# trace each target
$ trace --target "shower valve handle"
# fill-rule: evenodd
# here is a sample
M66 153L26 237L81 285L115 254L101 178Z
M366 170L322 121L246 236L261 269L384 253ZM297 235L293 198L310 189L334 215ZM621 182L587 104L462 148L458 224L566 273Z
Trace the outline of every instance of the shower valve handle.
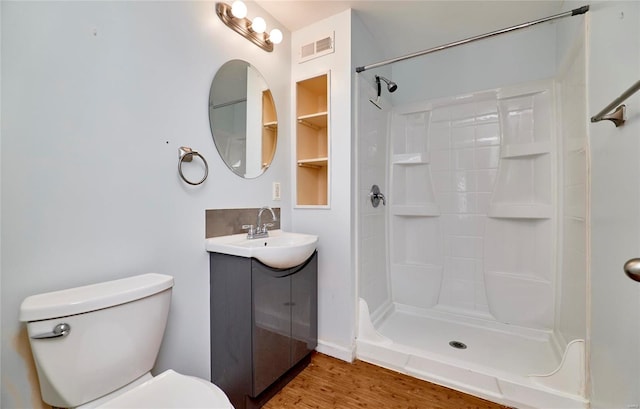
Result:
M378 185L374 184L371 189L369 195L371 202L373 207L376 208L379 206L380 201L382 201L382 204L386 206L386 200L385 195L381 193L379 188Z

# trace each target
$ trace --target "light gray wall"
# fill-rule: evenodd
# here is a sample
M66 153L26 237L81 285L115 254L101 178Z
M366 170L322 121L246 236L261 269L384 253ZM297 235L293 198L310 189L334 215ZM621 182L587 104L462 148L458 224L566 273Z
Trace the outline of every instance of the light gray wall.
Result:
M292 33L292 83L330 72L330 78L329 129L330 135L329 172L330 208L294 208L292 214L294 230L319 235L318 259L318 323L319 351L350 361L354 355L355 319L355 280L353 246L352 188L351 93L352 88L351 59L351 10L347 10ZM301 63L297 62L299 46L325 37L335 32L335 52ZM292 165L292 173L297 170Z
M591 157L591 276L590 290L591 302L590 362L592 407L600 409L640 407L640 284L630 280L624 275L622 267L627 260L639 256L640 230L640 214L638 206L640 199L640 163L637 159L640 149L640 92L626 100L628 121L618 129L609 120L588 125ZM587 80L589 116L594 115L640 79L640 3L624 1L593 2L589 13L588 40L589 44Z
M392 78L398 85L398 89L392 96L394 105L427 100L495 88L533 80L552 78L555 73L555 26L551 24L544 24L456 47L397 63L392 66Z
M284 229L291 226L290 196L283 194L283 201L271 201L272 181L282 182L282 192L290 192L290 35L281 27L286 39L268 54L223 25L214 12L214 2L1 2L2 53L1 230L2 408L41 406L24 326L18 322L19 303L28 295L148 272L167 273L176 277L170 316L156 371L172 368L183 373L209 379L209 261L204 249L205 208L281 206ZM241 58L255 65L271 86L280 120L278 146L273 164L260 178L246 181L231 173L217 154L209 130L207 103L210 83L216 71L227 59ZM190 187L177 176L178 148L183 144L201 152L209 163L209 177L203 185ZM185 173L200 178L202 170L193 163L185 165ZM261 13L253 3L248 3L251 16ZM269 28L277 24L263 12Z

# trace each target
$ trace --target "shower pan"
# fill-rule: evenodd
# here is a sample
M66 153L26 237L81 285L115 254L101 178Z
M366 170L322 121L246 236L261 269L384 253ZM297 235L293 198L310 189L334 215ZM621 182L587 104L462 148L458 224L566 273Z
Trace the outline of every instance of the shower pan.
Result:
M558 111L575 118L583 114L580 93L564 91L562 77L392 107L387 100L380 111L367 102L372 91L370 81L360 77L358 85L358 185L362 202L359 207L359 311L356 355L360 359L497 402L522 408L587 408L584 319L571 314L580 308L584 296L565 296L566 292L583 290L584 283L570 282L585 265L584 233L585 227L584 187L586 132L558 121ZM369 189L374 184L386 193L387 206L372 207ZM569 77L579 65L567 68Z

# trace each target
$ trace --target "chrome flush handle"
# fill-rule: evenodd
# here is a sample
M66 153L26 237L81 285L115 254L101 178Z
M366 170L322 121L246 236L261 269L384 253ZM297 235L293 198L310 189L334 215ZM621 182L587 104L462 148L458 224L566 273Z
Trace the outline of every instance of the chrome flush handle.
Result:
M52 332L31 336L31 339L47 339L65 337L70 333L71 329L70 325L65 323L60 323L55 326Z

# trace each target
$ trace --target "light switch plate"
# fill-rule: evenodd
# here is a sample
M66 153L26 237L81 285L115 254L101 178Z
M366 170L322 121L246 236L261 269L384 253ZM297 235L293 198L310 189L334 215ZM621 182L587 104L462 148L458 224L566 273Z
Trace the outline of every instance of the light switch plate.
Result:
M272 195L272 200L281 200L281 186L280 182L273 182Z

